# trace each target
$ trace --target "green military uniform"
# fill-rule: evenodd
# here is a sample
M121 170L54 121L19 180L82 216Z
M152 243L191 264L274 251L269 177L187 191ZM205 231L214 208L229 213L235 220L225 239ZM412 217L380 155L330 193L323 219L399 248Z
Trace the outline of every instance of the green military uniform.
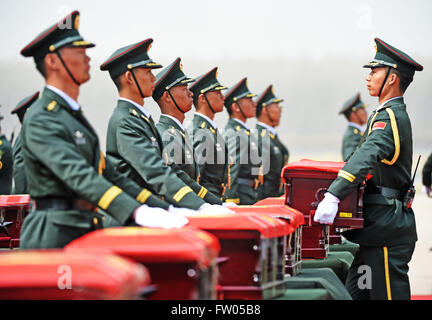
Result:
M33 248L61 248L73 240L93 230L103 227L102 215L94 208L99 207L124 225L132 222L135 209L143 203L168 208L167 204L115 171L109 160L105 161L96 133L86 119L77 103L63 92L55 87L47 86L40 97L32 106L27 113L22 126L22 146L29 191L32 201L32 210L25 220L21 232L21 247L26 249ZM34 56L36 63L49 52L53 52L65 46L80 47L93 47L93 44L82 39L77 29L78 25L79 13L75 11L58 23L46 30L20 52L25 56ZM60 28L69 21L73 21L73 28Z
M364 132L360 125L355 123L349 122L348 126L344 134L342 144L342 155L343 161L346 161L349 157L355 150L359 144ZM361 101L360 96L360 92L343 104L342 110L338 114L344 114L348 121L349 121L350 114L360 108L365 108L365 104Z
M107 157L114 165L116 170L127 175L141 186L146 187L157 195L161 196L168 202L180 207L195 209L199 208L206 202L201 198L205 196L204 192L198 195L181 179L171 167L167 165L162 153L163 145L161 137L150 114L141 106L129 100L120 98L108 125L107 138ZM109 59L100 66L102 71L108 70L112 79L116 79L125 72L129 70L133 73L134 67L155 68L162 67L150 59L147 52L153 40L148 39L139 43L118 49ZM144 97L141 91L141 96Z
M12 148L10 143L4 135L0 135L0 194L6 195L11 193L12 186L13 166ZM0 121L4 117L0 116Z
M178 119L168 115L162 114L158 123L156 126L161 137L164 149L163 154L166 161L186 184L191 187L193 191L207 202L211 204L217 204L221 205L222 201L215 195L199 183L200 178L198 165L195 161L194 150L190 139L187 132ZM177 58L173 63L169 65L156 75L156 79L155 88L153 94L153 100L158 101L164 92L168 92L177 109L183 113L182 109L178 106L176 101L170 91L170 89L176 86L184 86L193 81L193 79L186 77L182 70L181 59Z
M193 138L193 147L195 151L195 156L199 165L200 179L200 184L213 193L221 197L225 201L232 201L225 198L225 190L230 188L230 164L227 145L225 140L211 119L204 115L195 112L192 124ZM221 85L217 79L217 66L211 70L195 79L195 81L190 88L196 99L201 94L203 94L211 110L214 111L206 96L207 92L224 90L226 87Z
M423 168L422 173L422 181L423 185L427 187L431 187L432 181L432 153L428 158Z
M283 184L281 180L281 173L283 168L288 162L289 156L289 152L285 145L280 140L274 128L266 124L257 121L256 127L258 131L258 145L260 156L269 160L269 164L268 172L264 175L264 179L261 198L264 199L270 197L277 197L284 194ZM284 100L277 98L274 94L272 84L257 98L257 117L261 112L262 108L274 103L278 103ZM265 143L265 141L269 141L271 143Z
M327 190L342 200L348 193L354 191L370 172L373 176L366 184L364 199L364 229L345 231L344 236L349 240L360 244L360 248L349 271L347 282L347 286L354 299L410 299L410 293L408 277L408 263L411 258L417 238L414 213L410 206L404 206L403 199L410 185L412 161L412 133L410 120L406 108L403 97L395 97L382 104L371 116L368 122L364 140L339 173L337 178ZM424 68L401 51L376 38L377 53L373 61L365 66L369 68L380 67L396 68L409 76L413 76L415 71L420 71ZM362 273L357 273L359 265L369 265L372 270L372 288L368 290L360 290L357 284L358 280Z
M231 181L231 188L226 191L226 197L230 199L234 199L233 202L243 205L249 205L254 203L259 200L261 196L262 174L262 168L261 161L258 157L258 142L247 126L241 121L230 117L225 129L224 135L228 145L229 155L233 158L233 163L230 169ZM251 98L257 95L250 92L247 86L247 79L244 78L229 90L225 97L225 106L230 109L232 104L243 98Z
M24 161L22 153L22 136L20 132L15 141L13 148L14 169L13 173L14 185L13 194L27 194L28 192L27 180L25 174L24 165ZM39 91L32 95L25 98L18 103L14 110L10 112L17 115L21 124L23 123L24 116L30 106L38 99L39 95Z

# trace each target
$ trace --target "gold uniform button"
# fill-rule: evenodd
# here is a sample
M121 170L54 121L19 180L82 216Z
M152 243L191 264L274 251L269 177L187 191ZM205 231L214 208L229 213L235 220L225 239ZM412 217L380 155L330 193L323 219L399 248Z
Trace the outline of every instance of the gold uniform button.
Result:
M93 219L93 222L96 226L98 223L98 219L96 217Z

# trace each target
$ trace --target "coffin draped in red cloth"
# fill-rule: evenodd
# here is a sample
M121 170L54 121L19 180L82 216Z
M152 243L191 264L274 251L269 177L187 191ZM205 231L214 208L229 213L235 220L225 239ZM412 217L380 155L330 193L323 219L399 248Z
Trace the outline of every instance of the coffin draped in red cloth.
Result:
M267 299L283 294L283 282L285 271L285 260L284 256L287 237L293 232L294 228L282 220L274 218L266 214L253 212L253 207L249 206L246 212L240 213L244 210L240 207L229 208L238 213L235 214L189 216L189 225L202 229L213 234L219 239L221 246L219 272L220 270L218 299Z
M145 267L130 260L111 254L68 253L57 250L41 250L39 251L24 251L14 252L8 251L0 253L0 299L39 299L43 300L84 299L137 299L142 289L149 285L150 281L149 273Z
M201 230L190 228L168 229L154 229L139 227L121 227L104 229L95 231L73 241L65 247L66 251L114 253L144 264L149 270L152 279L152 283L158 286L157 292L149 298L154 299L177 299L181 300L198 299L211 299L216 297L216 287L217 259L220 248L217 238L212 235Z

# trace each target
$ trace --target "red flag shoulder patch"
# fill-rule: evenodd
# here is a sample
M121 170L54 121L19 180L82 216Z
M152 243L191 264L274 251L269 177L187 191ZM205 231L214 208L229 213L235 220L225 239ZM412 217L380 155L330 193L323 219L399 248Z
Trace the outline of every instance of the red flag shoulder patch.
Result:
M385 122L378 122L374 123L374 124L372 128L372 130L379 129L384 129L386 127L387 123Z

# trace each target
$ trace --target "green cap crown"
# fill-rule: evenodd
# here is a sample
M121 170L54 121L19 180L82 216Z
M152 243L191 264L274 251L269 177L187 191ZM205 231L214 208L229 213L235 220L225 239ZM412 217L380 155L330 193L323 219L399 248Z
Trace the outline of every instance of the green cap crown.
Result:
M105 71L109 71L111 78L114 79L126 72L127 70L131 70L137 67L148 68L154 69L163 67L157 63L156 63L149 57L148 52L154 39L149 38L143 41L127 46L121 48L117 50L100 66L100 70Z
M390 67L398 70L408 76L412 77L416 71L422 71L423 67L408 55L396 48L386 43L382 40L378 38L375 38L376 48L376 54L373 60L367 64L362 67L368 68L381 67Z
M18 118L22 124L23 120L25 114L27 110L39 97L39 91L37 91L37 92L21 100L17 105L11 112L11 114L17 114Z
M273 85L270 85L270 86L266 88L264 92L257 98L257 111L256 113L258 117L261 112L262 108L267 106L273 103L278 103L284 101L283 99L277 98L274 94Z
M24 48L21 50L21 54L26 57L33 57L36 63L40 61L49 53L55 52L64 47L84 47L88 48L96 46L92 43L84 40L78 31L79 25L79 19L80 15L78 11L74 11L58 22L41 33Z
M193 84L192 84L189 89L193 92L195 98L198 98L200 94L205 94L206 92L217 91L227 89L227 87L220 84L217 78L218 71L218 67L214 68L208 72L200 76L195 79Z
M231 88L228 91L225 96L225 105L227 108L231 108L232 103L233 103L243 98L251 98L256 96L256 94L250 92L247 82L247 78L245 77L239 82Z
M358 93L345 102L342 108L339 113L340 114L344 114L347 119L349 119L350 114L360 108L365 108L366 106L362 101L360 97L360 93Z
M194 81L192 78L188 78L182 71L183 67L182 68L181 58L177 58L176 60L166 67L159 72L156 76L155 88L153 92L153 99L156 101L162 96L164 92L176 86L182 86Z

